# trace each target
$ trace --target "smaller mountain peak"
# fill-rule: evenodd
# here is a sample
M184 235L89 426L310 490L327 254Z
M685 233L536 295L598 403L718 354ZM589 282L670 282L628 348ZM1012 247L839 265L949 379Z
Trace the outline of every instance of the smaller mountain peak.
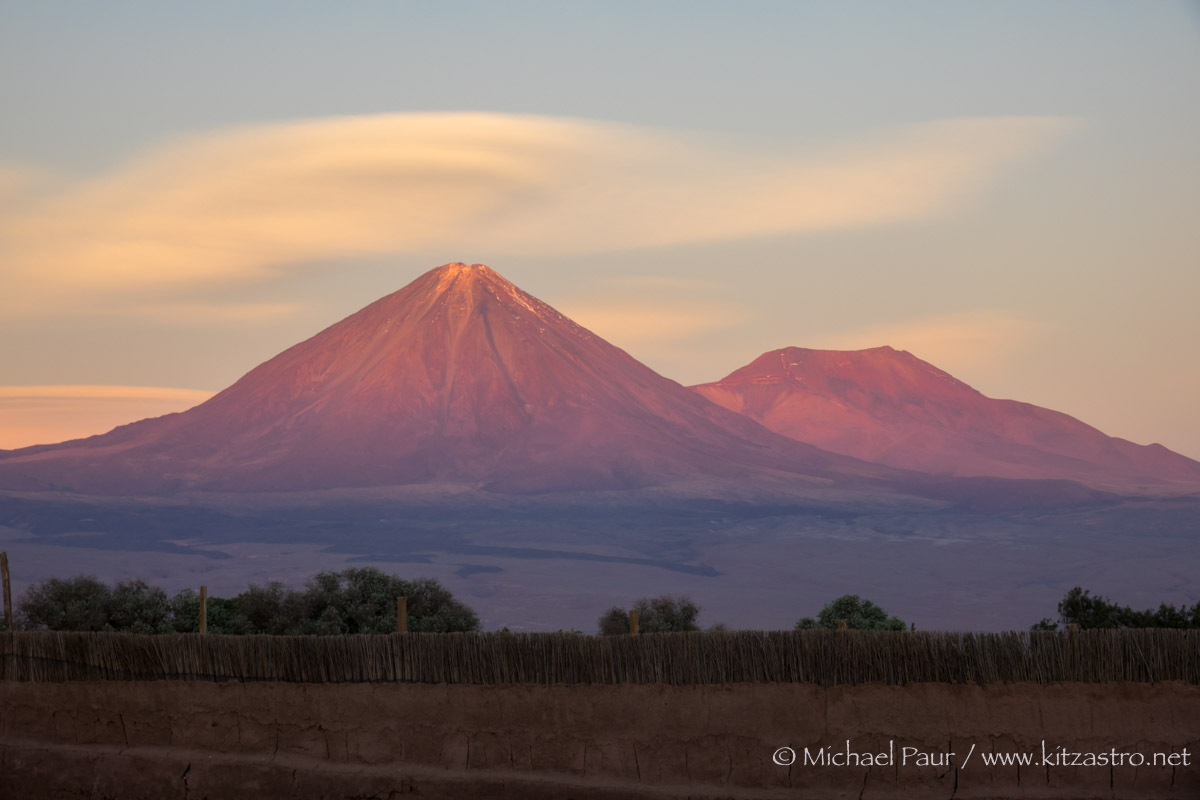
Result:
M908 354L903 350L898 350L888 344L872 347L853 350L829 349L811 348L795 346L789 346L773 351L769 351L762 355L768 355L781 353L788 354L835 355L841 356L867 354Z

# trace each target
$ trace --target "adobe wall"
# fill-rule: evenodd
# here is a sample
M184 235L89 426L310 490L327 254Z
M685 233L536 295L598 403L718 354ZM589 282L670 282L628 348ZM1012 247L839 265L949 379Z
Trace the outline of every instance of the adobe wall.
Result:
M585 686L237 683L112 681L51 684L0 682L0 798L325 798L563 798L938 798L1200 798L1200 687L1182 684L1011 684L982 687L933 684L821 688L810 685L762 684L674 687L662 685ZM984 766L981 752L1038 751L1042 740L1075 753L1126 752L1190 754L1189 766ZM771 756L780 747L845 750L847 738L857 753L915 747L949 766L906 764L863 766L778 766Z

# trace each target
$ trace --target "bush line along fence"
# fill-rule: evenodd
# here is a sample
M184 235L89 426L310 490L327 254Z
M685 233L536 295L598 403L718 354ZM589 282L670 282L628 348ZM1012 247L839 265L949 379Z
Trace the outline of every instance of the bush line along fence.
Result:
M32 682L182 680L322 683L403 682L466 684L643 684L812 683L822 685L942 683L1166 681L1200 682L1200 631L1148 629L989 633L831 631L661 633L617 636L514 633L418 633L383 635L289 636L142 635L118 633L17 632L0 635L0 680Z

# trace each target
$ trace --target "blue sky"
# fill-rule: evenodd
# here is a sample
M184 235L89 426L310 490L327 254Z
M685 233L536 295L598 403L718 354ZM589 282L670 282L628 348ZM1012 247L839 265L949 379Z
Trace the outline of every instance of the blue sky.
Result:
M457 2L324 4L312 3L6 3L0 6L0 96L8 110L0 141L5 153L59 164L97 166L173 135L260 120L412 110L487 110L586 117L674 128L736 132L773 141L854 132L885 125L957 117L1049 114L1196 124L1200 110L1183 100L1197 65L1198 14L1182 3L1084 2L1054 3L745 3L683 2L586 4Z
M0 3L0 208L1 382L10 387L88 384L218 390L260 361L440 263L481 260L678 381L716 380L766 350L786 346L907 348L989 394L1053 406L1111 433L1200 456L1200 372L1197 361L1200 243L1200 12L1184 3L391 3ZM467 150L493 152L515 135L538 153L504 151L501 170L520 160L520 185L451 187ZM400 176L403 186L367 186L361 225L342 216L313 225L305 202L354 205L348 169ZM458 149L430 174L410 151L433 136L410 120L419 112ZM206 241L242 241L234 223L273 210L235 257L210 259ZM224 158L256 183L241 194L210 179ZM394 217L446 229L439 237L389 230ZM293 195L316 164L327 179L308 201ZM379 160L358 164L358 153L384 139L396 146ZM266 170L254 153L288 154Z

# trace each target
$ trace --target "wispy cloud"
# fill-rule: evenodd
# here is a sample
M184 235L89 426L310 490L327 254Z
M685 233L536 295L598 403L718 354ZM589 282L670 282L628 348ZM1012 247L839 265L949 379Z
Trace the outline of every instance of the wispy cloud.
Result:
M168 301L148 304L125 312L158 322L173 325L186 325L220 323L255 324L271 324L283 318L297 315L306 309L306 304L296 302L264 303L177 302Z
M28 385L24 386L0 386L0 401L10 405L18 401L37 401L51 399L134 400L199 403L211 397L213 393L207 391L181 388L109 385Z
M131 386L52 385L48 386L0 386L0 449L11 449L33 445L51 443L103 433L117 426L145 418L185 410L208 399L214 393L198 390L157 387Z
M0 195L7 195L7 209L0 219L0 269L6 283L24 290L23 308L38 307L30 298L151 290L260 277L289 264L342 261L394 253L437 250L495 255L567 254L904 222L946 213L997 179L1005 167L1047 148L1072 127L1062 118L963 119L922 124L860 141L777 153L640 127L550 117L440 113L333 118L232 129L171 143L95 177L27 192L31 170L10 168L0 176Z

